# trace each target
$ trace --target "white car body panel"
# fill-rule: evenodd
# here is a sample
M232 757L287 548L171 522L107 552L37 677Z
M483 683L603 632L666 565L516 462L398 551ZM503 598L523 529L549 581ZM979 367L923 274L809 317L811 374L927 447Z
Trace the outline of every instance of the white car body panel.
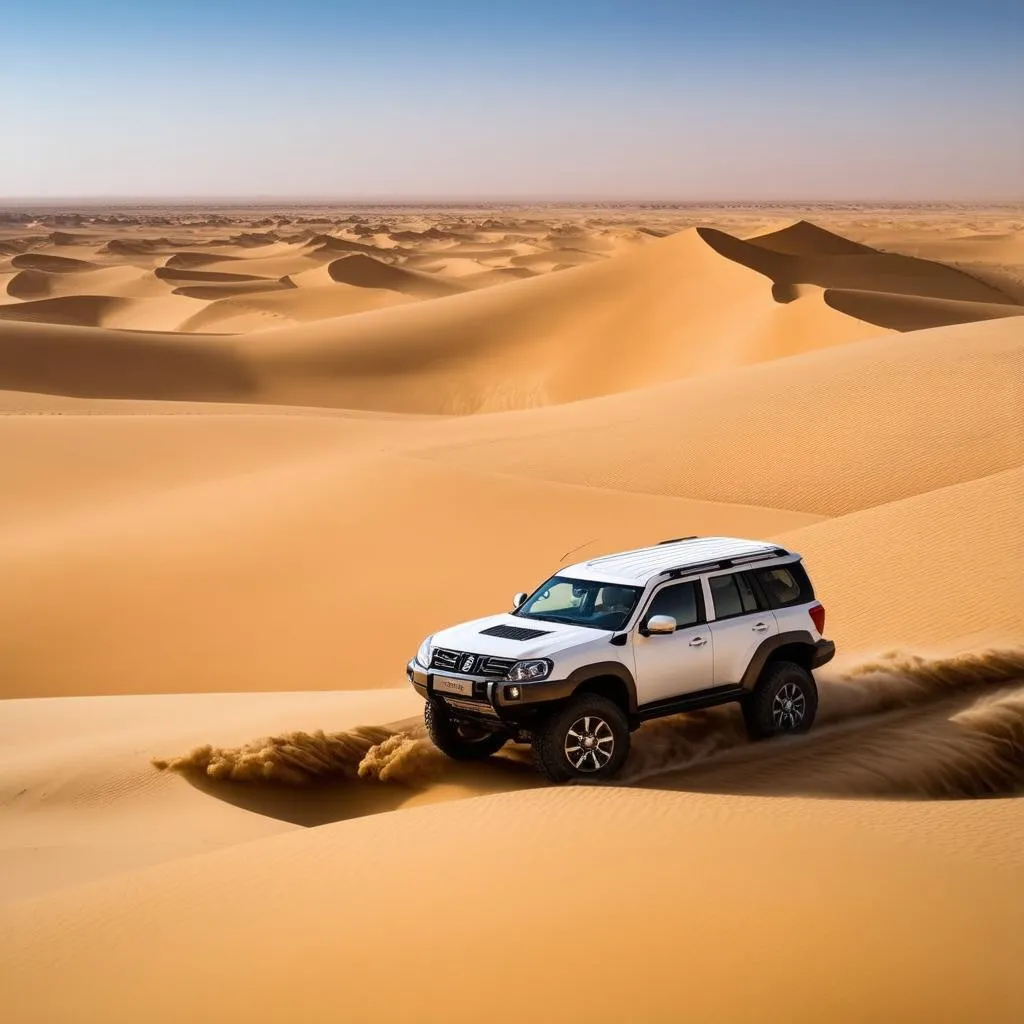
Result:
M771 610L711 622L709 626L712 638L713 653L713 670L712 681L707 684L716 686L738 684L757 649L763 641L779 632L775 618Z
M711 685L713 666L712 631L707 623L680 629L671 634L646 636L636 633L630 646L634 653L639 701L645 704L704 689Z

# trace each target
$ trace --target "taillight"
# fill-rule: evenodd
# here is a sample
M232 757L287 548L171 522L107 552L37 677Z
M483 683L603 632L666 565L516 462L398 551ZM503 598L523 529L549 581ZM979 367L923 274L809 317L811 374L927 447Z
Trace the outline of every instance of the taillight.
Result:
M819 634L824 635L825 615L826 615L824 607L820 604L815 604L809 608L808 612Z

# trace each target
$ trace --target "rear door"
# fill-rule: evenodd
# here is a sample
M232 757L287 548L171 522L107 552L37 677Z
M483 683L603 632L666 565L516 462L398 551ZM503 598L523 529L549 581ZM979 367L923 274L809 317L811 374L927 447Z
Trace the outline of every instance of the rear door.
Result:
M766 639L780 632L775 617L747 573L733 573L706 577L709 620L713 649L713 672L714 686L738 684L758 647Z
M684 582L667 584L656 591L641 616L633 638L638 703L641 705L710 687L713 671L713 659L710 629L705 621L703 594L699 579ZM667 635L643 635L644 624L654 615L670 615L677 621L677 631Z
M798 561L750 571L773 612L780 632L809 631L815 639L820 635L807 610L817 602L810 580L802 564Z

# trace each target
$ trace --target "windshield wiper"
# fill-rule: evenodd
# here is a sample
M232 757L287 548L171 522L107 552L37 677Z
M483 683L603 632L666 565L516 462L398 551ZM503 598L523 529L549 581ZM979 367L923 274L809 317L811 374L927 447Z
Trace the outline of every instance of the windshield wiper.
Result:
M567 619L549 615L529 614L519 616L523 618L532 619L574 626L581 626L586 628L603 629L606 627L596 626L590 623L576 619Z

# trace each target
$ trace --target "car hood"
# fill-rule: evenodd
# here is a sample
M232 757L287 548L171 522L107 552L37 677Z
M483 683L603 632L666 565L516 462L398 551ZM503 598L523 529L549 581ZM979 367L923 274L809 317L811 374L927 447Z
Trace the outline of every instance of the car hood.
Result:
M435 633L431 645L449 649L517 660L550 657L562 650L613 635L610 631L525 618L503 613L460 624ZM536 631L543 634L526 640L519 640L497 636L483 635L484 630L502 626Z

